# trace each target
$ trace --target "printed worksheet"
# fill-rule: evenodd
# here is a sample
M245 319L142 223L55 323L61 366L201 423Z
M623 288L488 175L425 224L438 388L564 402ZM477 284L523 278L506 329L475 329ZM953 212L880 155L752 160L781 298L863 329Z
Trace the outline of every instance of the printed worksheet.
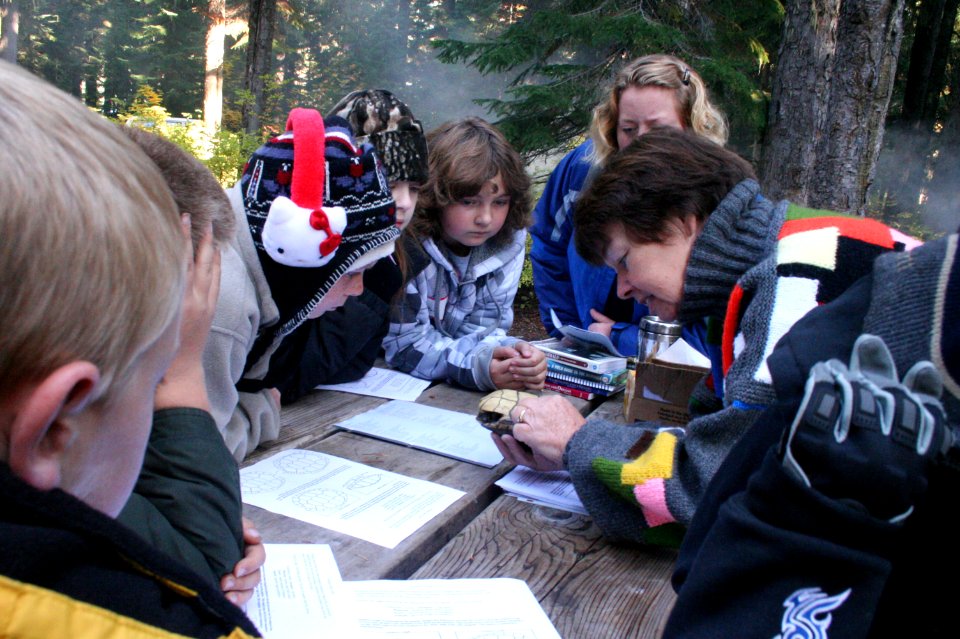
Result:
M344 588L355 597L355 610L359 617L361 639L404 636L437 639L561 639L559 635L526 583L519 579L481 579L381 581L343 582Z
M331 547L326 545L268 544L260 583L246 609L248 615L264 636L273 639L312 639L316 637L353 637L359 639L390 637L411 637L437 639L559 639L559 635L526 583L517 579L391 580L342 582Z
M341 428L438 454L490 468L499 464L503 459L491 438L490 431L480 425L472 415L405 401L392 401L338 423Z
M565 471L557 471L545 472L537 471L524 466L517 466L509 473L496 482L507 494L514 496L521 500L579 514L589 515L576 492L569 473Z
M355 537L392 549L466 493L438 484L408 477L323 453L303 450L287 450L240 470L243 502Z
M333 390L396 400L415 401L423 391L432 383L398 371L374 367L364 377L357 381L331 385L317 385L317 389Z
M355 616L349 607L353 603L345 596L339 571L330 546L305 544L265 544L267 560L261 569L261 580L246 608L246 613L265 637L289 639L312 639L316 637L345 637L357 632L357 624Z

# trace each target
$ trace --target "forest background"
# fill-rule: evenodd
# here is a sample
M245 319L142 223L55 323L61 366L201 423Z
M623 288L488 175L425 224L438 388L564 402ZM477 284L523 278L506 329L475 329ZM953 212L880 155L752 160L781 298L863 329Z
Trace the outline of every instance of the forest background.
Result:
M36 73L110 117L155 129L200 157L226 186L232 183L248 154L268 135L282 129L287 111L296 105L326 110L352 89L386 87L406 101L428 129L448 119L473 114L495 121L543 177L560 156L583 139L592 109L620 65L642 54L667 51L685 59L700 72L731 125L730 147L754 163L766 192L808 205L867 214L926 239L956 229L960 158L960 40L956 29L959 0L550 0L529 0L523 4L485 0L255 0L232 2L221 0L0 0L0 56Z

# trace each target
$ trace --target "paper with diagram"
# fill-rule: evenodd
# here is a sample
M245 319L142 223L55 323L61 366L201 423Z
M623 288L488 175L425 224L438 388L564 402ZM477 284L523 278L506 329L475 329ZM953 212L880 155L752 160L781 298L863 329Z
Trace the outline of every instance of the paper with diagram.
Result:
M392 549L466 493L427 481L412 478L323 453L304 450L287 450L240 470L242 496L245 503L359 538Z

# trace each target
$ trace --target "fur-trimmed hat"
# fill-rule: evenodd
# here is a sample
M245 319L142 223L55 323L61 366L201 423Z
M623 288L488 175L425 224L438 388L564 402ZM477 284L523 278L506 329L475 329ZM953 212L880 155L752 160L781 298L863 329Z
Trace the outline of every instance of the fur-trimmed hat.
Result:
M288 334L299 326L338 280L346 273L392 252L399 232L395 225L395 206L383 168L370 144L356 145L347 122L341 118L331 116L325 121L316 110L298 108L290 112L285 133L272 139L255 151L245 166L240 182L240 190L249 228L263 271L280 314L279 323L267 338L271 340Z
M355 91L342 98L332 109L332 113L347 120L352 128L359 142L371 142L385 166L390 181L408 181L424 184L428 176L427 147L422 125L406 105L390 92L382 89Z

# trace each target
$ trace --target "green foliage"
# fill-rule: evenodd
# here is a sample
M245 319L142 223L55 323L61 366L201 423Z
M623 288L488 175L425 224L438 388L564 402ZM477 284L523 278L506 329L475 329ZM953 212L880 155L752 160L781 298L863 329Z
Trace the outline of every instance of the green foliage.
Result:
M257 137L242 132L233 132L222 130L212 139L212 150L210 156L202 160L222 185L226 187L231 186L238 180L245 162L261 143Z
M260 144L259 138L240 132L233 132L222 129L212 136L208 135L200 120L188 120L176 119L170 122L170 115L163 106L146 104L157 93L144 86L137 94L143 96L142 100L136 102L129 112L120 114L119 119L127 126L139 126L168 139L201 161L224 187L232 186L239 178L243 165L252 153Z
M526 247L525 252L526 258L524 262L519 282L519 289L532 288L534 283L533 278L532 263L529 258L529 254L532 247L532 237L528 234L526 241Z
M719 0L709 3L670 2L642 2L618 0L557 0L529 10L522 18L488 37L470 41L452 38L433 42L443 63L465 63L485 74L511 71L513 80L504 97L485 97L477 100L499 118L497 123L517 147L529 156L550 152L586 129L592 111L618 67L640 55L658 52L672 53L690 62L706 80L712 94L731 119L734 146L746 147L758 141L765 121L766 102L763 72L778 44L783 9L776 0L741 3L730 0Z

